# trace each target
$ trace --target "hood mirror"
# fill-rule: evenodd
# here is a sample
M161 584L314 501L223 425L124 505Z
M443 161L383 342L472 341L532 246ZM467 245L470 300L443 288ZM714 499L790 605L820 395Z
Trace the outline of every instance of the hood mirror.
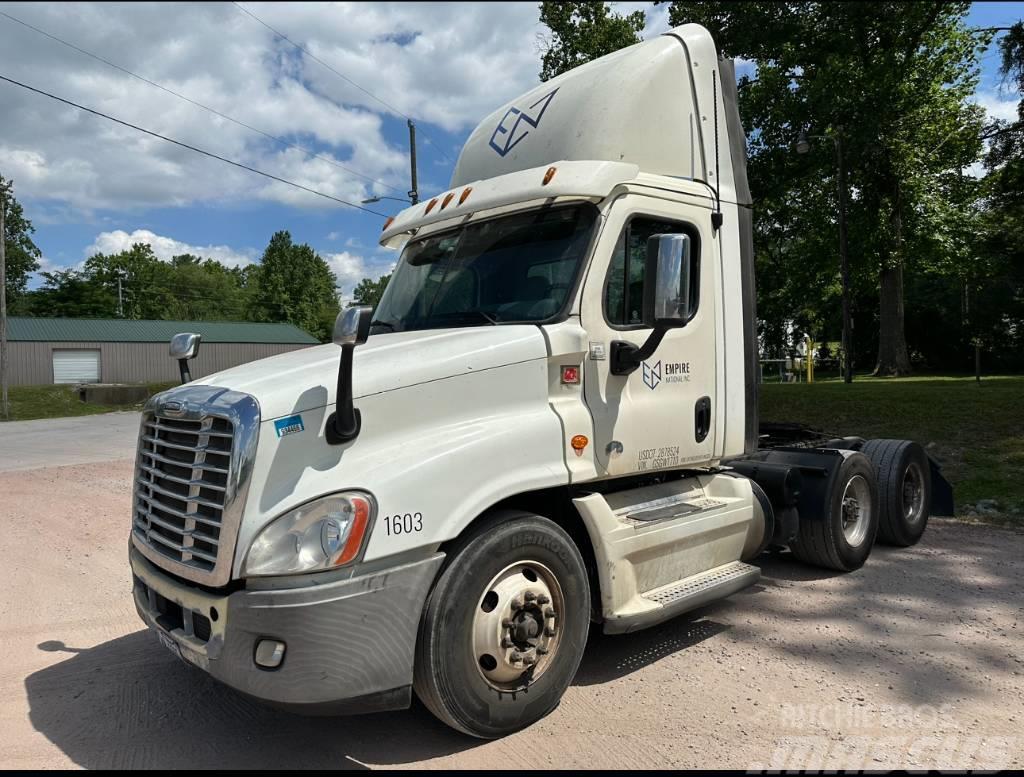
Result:
M370 307L361 306L349 308L340 312L337 317L334 326L332 339L335 344L344 347L348 345L356 346L365 343L369 334L372 310Z
M336 410L328 419L325 432L327 443L336 445L351 441L358 436L361 425L360 412L353 407L353 386L352 375L353 353L356 346L365 343L368 338L373 308L366 306L350 307L340 312L335 323L332 339L335 344L341 347L341 355L336 394Z
M182 384L192 381L188 365L188 360L195 358L198 354L201 342L201 335L196 333L178 333L171 338L169 352L171 357L178 361Z

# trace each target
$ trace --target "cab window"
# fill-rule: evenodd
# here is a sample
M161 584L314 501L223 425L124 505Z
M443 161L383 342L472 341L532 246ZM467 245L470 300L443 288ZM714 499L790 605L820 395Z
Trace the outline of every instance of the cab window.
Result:
M648 237L657 234L688 234L694 238L694 231L680 223L646 217L636 217L629 220L620 236L613 253L605 290L605 313L609 324L618 327L633 327L642 325L642 305L644 285L644 276ZM696 302L697 276L691 279L691 309L695 309ZM695 276L699 271L699 262L694 261L692 265ZM693 251L699 250L697 242L693 240Z

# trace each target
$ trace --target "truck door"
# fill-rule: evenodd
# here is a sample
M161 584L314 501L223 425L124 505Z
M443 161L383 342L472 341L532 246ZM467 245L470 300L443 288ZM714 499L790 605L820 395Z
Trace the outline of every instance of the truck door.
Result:
M615 202L598 242L581 301L581 320L591 341L584 371L584 394L594 422L594 454L599 474L620 475L706 464L714 458L716 431L713 419L716 412L716 356L715 239L708 209L628 193ZM611 374L612 341L621 340L641 346L652 331L640 323L647 239L654 234L683 233L689 235L693 270L691 282L697 290L695 312L686 327L669 330L655 353L630 375Z

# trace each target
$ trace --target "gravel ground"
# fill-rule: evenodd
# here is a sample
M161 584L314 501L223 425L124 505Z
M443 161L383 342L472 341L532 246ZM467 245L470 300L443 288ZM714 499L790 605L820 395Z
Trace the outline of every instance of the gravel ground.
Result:
M738 595L643 633L611 637L594 632L577 678L558 709L538 725L501 741L482 743L453 733L418 706L410 711L353 718L301 718L241 698L175 659L141 628L131 602L126 553L131 464L128 460L0 473L0 528L5 538L4 580L0 608L0 768L321 767L521 768L526 753L531 768L647 768L708 766L747 769L1021 768L1024 764L1024 533L935 519L921 544L909 551L878 547L865 568L847 576L803 566L782 556L763 558L761 583Z

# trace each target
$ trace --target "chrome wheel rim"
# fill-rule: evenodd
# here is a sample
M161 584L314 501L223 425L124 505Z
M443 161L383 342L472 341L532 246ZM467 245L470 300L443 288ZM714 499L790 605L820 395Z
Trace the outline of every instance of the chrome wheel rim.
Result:
M561 618L565 608L562 589L555 575L544 565L534 561L524 561L510 565L497 574L483 591L474 613L472 638L474 659L481 676L490 686L499 691L515 691L526 687L537 680L553 662L560 644Z
M906 521L911 524L915 524L921 520L923 516L925 499L923 474L917 462L912 462L904 474L902 486L902 500L903 514Z
M856 475L848 481L844 490L841 503L842 519L842 529L846 540L852 548L861 545L867 537L871 516L871 495L869 483L862 475Z

